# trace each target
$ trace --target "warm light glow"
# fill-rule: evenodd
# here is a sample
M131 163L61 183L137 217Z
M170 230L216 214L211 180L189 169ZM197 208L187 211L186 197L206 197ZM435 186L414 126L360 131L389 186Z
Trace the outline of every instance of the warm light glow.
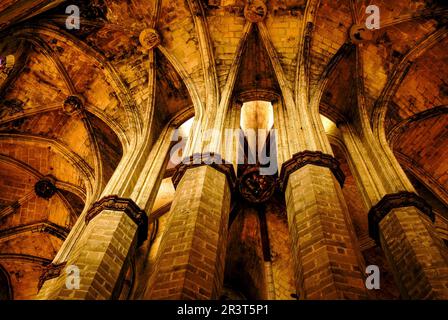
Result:
M273 106L270 102L262 101L251 101L243 104L241 112L241 118L240 125L243 130L250 129L266 129L270 130L273 126L274 122Z
M153 212L162 207L173 200L175 192L175 189L172 182L171 178L166 178L162 180L162 181L152 209L152 213Z
M320 115L322 123L326 133L329 133L337 128L336 124L332 121L326 117L322 115Z
M182 124L179 128L180 135L183 137L189 137L191 133L191 129L193 124L194 119L193 117L191 118Z

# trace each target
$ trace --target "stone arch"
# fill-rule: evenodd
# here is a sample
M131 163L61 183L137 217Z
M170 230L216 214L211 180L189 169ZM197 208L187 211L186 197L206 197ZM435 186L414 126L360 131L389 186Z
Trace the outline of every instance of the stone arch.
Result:
M12 300L13 298L13 292L9 275L2 265L0 265L0 300Z

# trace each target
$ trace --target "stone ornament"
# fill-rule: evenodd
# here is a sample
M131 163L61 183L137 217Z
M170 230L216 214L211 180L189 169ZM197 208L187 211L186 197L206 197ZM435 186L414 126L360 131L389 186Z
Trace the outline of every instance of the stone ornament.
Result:
M322 167L326 167L330 169L342 188L345 180L345 176L340 167L339 161L332 156L318 151L304 151L293 155L291 159L283 163L280 176L281 189L285 191L290 174L305 166L309 164Z
M76 115L81 114L83 110L84 104L82 100L79 96L78 96L73 95L68 97L64 100L62 108L64 112L65 113L69 115Z
M253 23L257 23L263 21L265 18L267 14L267 7L265 3L261 0L252 0L245 6L244 13L245 18L249 21Z
M160 37L157 31L153 29L150 28L143 30L140 35L139 38L140 43L144 49L149 50L150 50L158 46L161 42Z
M111 195L103 198L92 205L85 218L86 224L87 224L98 215L103 211L109 210L112 211L120 211L126 214L135 222L138 227L138 236L137 245L140 246L147 239L148 233L148 217L145 211L139 208L139 207L133 200L129 199L121 198L115 195Z
M387 216L390 211L396 208L409 207L413 206L420 210L424 214L433 222L435 221L435 216L430 205L422 198L416 194L412 192L400 192L393 194L389 194L385 196L374 206L370 210L368 214L369 232L369 236L379 243L379 225L383 218Z
M49 200L56 193L57 189L55 185L56 181L55 178L51 177L52 176L48 176L41 179L35 184L34 189L37 196L46 200Z
M350 38L353 44L359 44L364 42L368 42L373 40L373 32L370 30L364 25L353 25L350 30Z
M276 177L271 175L261 175L259 166L249 166L243 173L240 178L239 189L240 193L244 199L251 203L263 203L267 201L272 197L275 192L276 188Z

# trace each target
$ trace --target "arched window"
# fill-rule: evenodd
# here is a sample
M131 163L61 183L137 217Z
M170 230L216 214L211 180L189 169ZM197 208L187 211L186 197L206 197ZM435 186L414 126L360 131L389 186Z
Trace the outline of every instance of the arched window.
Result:
M240 153L244 154L244 163L239 162L238 175L243 182L240 185L240 190L243 197L250 202L259 203L267 201L272 195L275 190L275 177L278 173L277 158L277 145L275 135L273 128L274 122L274 114L271 102L263 101L249 101L242 104L240 123L240 127L244 135L244 141L240 141Z
M0 265L0 301L3 300L12 300L13 295L12 294L12 288L11 288L9 275L5 269Z

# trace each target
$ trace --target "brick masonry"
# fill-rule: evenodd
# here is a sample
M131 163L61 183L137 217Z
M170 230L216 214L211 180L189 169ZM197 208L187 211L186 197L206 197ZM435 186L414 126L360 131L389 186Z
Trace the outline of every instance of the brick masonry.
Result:
M273 203L267 205L266 216L269 239L271 258L271 260L269 268L272 273L272 285L274 288L274 295L273 299L284 300L288 300L293 299L291 295L296 291L294 279L293 256L292 258L290 235L288 229L288 224L286 214L283 209Z
M129 258L133 253L135 249L137 238L137 225L125 212L105 210L93 219L88 225L81 238L76 245L67 261L66 266L75 266L79 268L80 272L80 288L75 290L66 288L66 269L63 270L58 278L47 281L43 286L38 295L38 299L89 300L93 300L112 299L117 298L120 292L120 286L122 282Z
M402 297L406 299L448 299L448 251L442 241L436 233L429 219L425 216L415 207L394 208L380 223L380 241L388 261L394 271L395 279L399 286Z
M170 219L168 223L160 245L159 254L149 286L148 299L215 299L219 298L223 282L227 236L228 218L230 206L230 189L225 175L209 166L202 166L187 170L177 186L176 194L171 208Z
M338 182L328 168L307 165L290 174L285 194L295 271L297 293L300 299L361 299L366 297L365 283L362 274L358 250L354 245L350 230L352 226L347 222L345 210L346 206L340 201L344 198L337 194L342 192Z
M316 136L320 124L308 119L308 101L312 101L311 110L329 117L340 129L345 125L361 129L360 114L368 116L376 137L393 132L395 137L389 143L401 164L446 204L448 176L446 139L448 114L433 112L435 107L444 110L448 102L446 50L448 42L441 15L436 14L438 1L374 1L381 9L382 31L370 42L359 43L357 50L346 51L351 25L365 22L367 2L286 0L269 0L267 16L248 36L243 57L236 54L247 22L243 12L246 0L187 1L183 0L160 1L160 10L154 10L157 1L118 1L106 2L99 13L93 0L82 12L98 12L80 32L67 36L56 31L65 24L54 12L64 12L54 1L35 17L36 25L30 29L23 25L35 11L26 8L30 1L21 1L0 28L7 33L0 55L13 54L16 59L15 69L6 83L1 78L0 125L0 233L43 222L70 229L80 213L102 194L119 194L126 197L147 192L152 196L139 196L139 205L151 208L161 171L143 178L144 163L153 163L147 153L163 153L153 143L172 116L195 115L203 129L214 126L218 104L224 110L230 108L218 100L234 102L235 94L268 83L268 89L277 88L281 98L274 103L279 165L304 148L332 153L324 138ZM266 281L277 299L290 297L295 290L293 268L298 277L301 298L362 297L353 293L359 282L348 270L364 269L352 227L351 218L359 235L369 242L364 231L367 221L352 180L346 186L344 197L326 169L311 169L307 167L296 172L296 181L290 182L288 206L290 226L271 211L266 213L272 260L266 266ZM133 255L135 228L121 212L105 212L93 220L85 233L82 217L66 242L44 232L21 232L10 238L0 237L0 263L10 275L15 299L34 298L41 269L49 262L81 264L82 290L65 292L65 276L47 280L39 297L73 299L115 297L128 257ZM219 174L210 169L196 169L176 195L176 205L161 224L160 235L147 258L150 271L173 267L157 278L166 289L181 278L185 280L178 296L208 298L218 296L226 241L226 223L230 194ZM383 221L383 246L392 265L405 297L443 297L446 256L432 228L408 210L398 209ZM393 175L399 163L387 159L370 135L370 130L364 130L353 142L353 166L358 172L354 174L367 210L386 194L413 189L403 172ZM37 178L48 174L54 175L62 192L48 201L29 195ZM83 121L60 110L66 97L75 93L83 98L87 114ZM138 34L151 25L161 36L161 45L151 52L139 45ZM241 58L242 77L232 85L231 66ZM368 264L384 260L379 246L367 253ZM0 15L10 10L17 1L3 0ZM400 62L412 61L407 73L395 72ZM239 115L227 113L229 124L239 128ZM137 272L142 289L148 287L149 272L143 276ZM161 253L167 266L152 263L157 253ZM195 135L193 142L195 152L202 150ZM386 120L375 117L384 106ZM427 41L438 28L436 42ZM137 159L143 160L136 166L128 164ZM224 91L228 83L233 93ZM155 89L152 82L153 69L155 73ZM124 250L125 256L113 250ZM151 137L143 136L149 129Z

